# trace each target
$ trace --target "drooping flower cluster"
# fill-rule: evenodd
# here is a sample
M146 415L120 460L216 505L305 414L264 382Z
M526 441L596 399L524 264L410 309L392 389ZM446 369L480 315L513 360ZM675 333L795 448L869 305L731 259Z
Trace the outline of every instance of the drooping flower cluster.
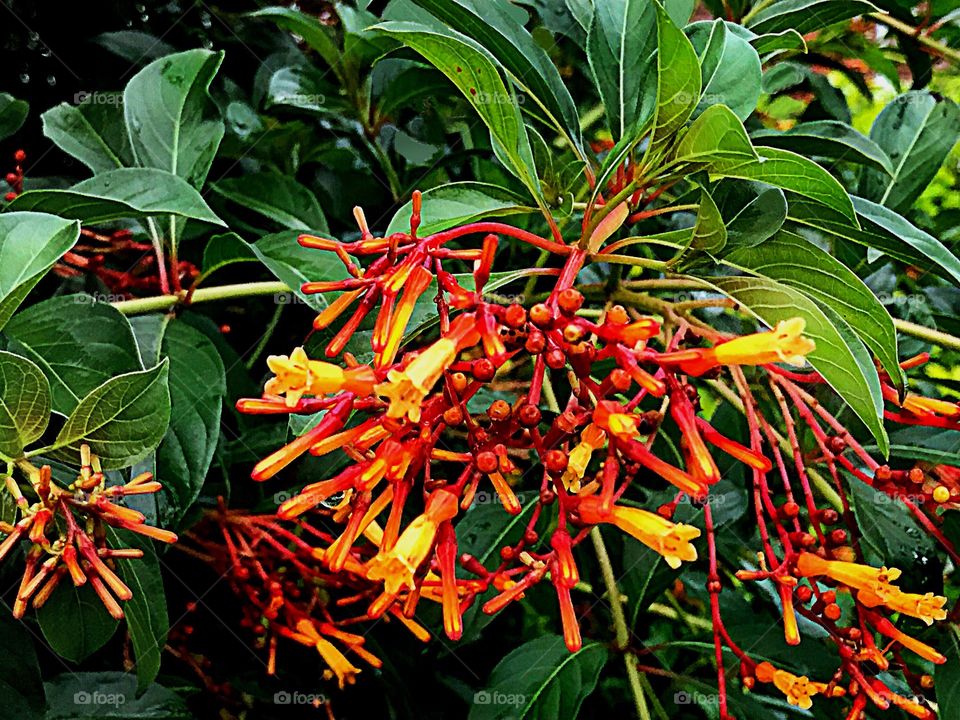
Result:
M11 524L0 522L0 530L6 535L0 546L0 562L23 542L27 541L25 570L13 608L14 617L23 617L29 604L38 609L46 602L67 575L76 587L89 583L109 613L118 620L124 616L120 601L130 600L134 594L115 571L114 560L143 558L143 549L111 546L107 539L107 527L125 530L166 543L176 542L175 533L148 525L143 514L122 504L124 497L154 493L162 488L149 472L138 475L125 484L108 486L98 458L90 452L89 446L81 445L81 472L66 489L52 480L51 466L47 465L37 469L27 465L31 487L29 500L12 475L4 477L6 489L15 500L18 519Z
M603 259L602 243L610 233L602 221L583 247L565 245L504 224L478 221L419 238L420 198L415 194L410 231L377 238L357 211L361 239L348 243L302 235L301 245L335 254L350 276L344 281L306 283L305 293L338 293L313 325L329 337L320 360L301 348L267 361L273 374L262 397L239 401L240 411L263 414L323 414L314 426L255 466L253 479L268 481L304 454L346 453L351 462L335 476L309 485L279 508L279 519L290 522L323 511L343 526L337 536L312 535L317 571L361 583L367 619L398 611L410 618L422 597L442 602L445 633L456 641L463 633L463 612L475 603L493 614L547 580L557 596L566 644L575 651L582 642L571 593L580 580L573 551L597 525L611 524L658 552L673 569L697 560L701 529L672 520L684 497L705 501L721 477L714 456L718 450L743 463L752 474L753 507L762 543L758 570L740 570L742 580L773 580L781 601L787 644L799 644L798 614L822 626L838 646L843 665L829 682L816 682L753 660L729 637L720 615L718 596L722 588L710 502L704 502L709 590L721 689L721 717L728 717L721 648L725 645L739 658L745 687L771 682L793 704L809 708L811 695L850 695L858 713L868 700L881 709L894 704L921 718L933 717L927 707L895 694L877 675L903 647L933 662L943 662L940 653L895 628L893 612L931 622L943 619L945 598L904 592L894 585L898 572L863 565L851 517L839 469L897 499L924 493L923 504L903 503L955 558L957 554L936 527L936 512L960 498L956 468L895 470L879 465L809 392L824 381L816 372L797 372L815 348L800 318L786 318L770 330L734 338L668 308L659 319L608 301L592 313L574 282L587 259ZM557 279L539 303L501 305L486 295L500 236L506 235L564 258L562 268L545 271ZM526 513L521 539L502 548L493 568L458 552L457 526L479 493L494 493L508 516ZM902 400L882 373L890 420L960 428L956 405L908 395ZM700 415L700 390L709 383L745 412L751 438L747 445L730 438ZM438 326L432 340L402 345L417 309L433 299ZM665 461L651 449L665 421L679 429L682 464ZM630 500L630 486L667 487L677 490L674 502L647 510ZM840 506L825 508L813 489L811 464L826 466ZM374 317L367 358L342 352L369 315ZM794 414L810 428L822 454L813 460L802 453ZM768 419L754 396L756 382L767 386L781 417ZM836 591L850 591L858 610L844 627ZM516 389L512 403L487 393L495 379ZM517 495L518 489L537 493L528 512ZM456 275L449 268L472 262L472 273ZM565 402L558 402L558 388L570 389ZM903 671L916 687L925 680Z
M374 668L381 668L382 661L365 648L363 635L344 629L367 617L362 603L377 581L369 579L363 565L350 556L337 571L330 571L326 561L335 538L303 517L290 521L281 520L274 515L260 515L228 510L221 506L190 532L187 538L190 542L177 548L198 557L227 579L233 592L242 599L240 625L257 635L256 646L267 651L267 672L272 675L276 670L280 640L292 641L316 650L326 666L325 675L336 679L340 687L354 683L360 670L350 658L357 659ZM401 623L420 640L429 640L429 633L415 621L408 618L396 608L391 608L390 617ZM328 598L333 589L340 594L335 604Z

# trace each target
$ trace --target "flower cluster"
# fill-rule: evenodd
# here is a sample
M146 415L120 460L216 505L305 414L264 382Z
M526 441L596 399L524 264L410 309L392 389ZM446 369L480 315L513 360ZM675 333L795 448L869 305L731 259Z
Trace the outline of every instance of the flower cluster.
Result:
M131 600L132 592L114 570L114 560L141 558L143 549L126 547L111 547L107 540L107 527L126 530L166 543L174 543L178 537L172 532L147 525L143 514L122 504L124 497L154 493L162 488L149 472L138 475L125 484L108 486L98 460L87 445L81 445L81 472L66 489L52 480L51 466L45 465L38 469L26 465L31 487L29 500L11 474L5 477L6 489L15 500L18 519L11 523L0 523L0 530L6 535L0 546L0 562L24 541L28 541L24 574L13 607L14 617L22 617L30 603L37 609L46 602L63 579L68 575L75 586L90 584L109 613L118 620L125 615L119 601Z
M373 668L380 668L383 662L364 647L364 636L344 629L366 618L366 609L350 610L363 602L375 582L367 578L363 566L351 558L337 571L330 571L324 561L329 551L308 543L307 539L329 547L335 539L304 517L285 522L272 515L260 515L228 510L221 506L188 534L189 543L177 548L198 557L227 579L233 592L242 599L240 625L255 634L257 648L266 649L268 674L276 672L279 640L284 639L315 649L327 667L326 676L337 680L341 688L354 682L359 669L344 652ZM429 640L429 632L393 607L390 617L403 624L420 640ZM341 595L336 604L329 601L332 590Z
M945 618L944 598L901 591L894 583L898 572L864 566L839 470L899 499L957 557L937 527L937 510L953 505L960 491L955 468L894 470L878 464L811 393L825 381L815 372L799 372L814 347L801 318L785 318L772 329L734 338L667 306L656 318L612 301L599 289L600 308L592 312L574 281L587 260L602 257L608 218L627 219L614 209L581 246L564 244L497 222L474 222L420 237L420 197L415 194L410 231L378 238L357 210L360 238L350 243L303 235L299 244L334 254L350 274L344 281L305 283L304 293L338 293L315 321L313 330L327 334L323 360L300 348L268 360L272 376L262 396L237 403L243 413L321 415L314 426L255 466L253 479L268 481L304 454L345 453L350 463L335 476L309 485L279 508L279 521L299 521L321 512L340 525L335 536L312 533L314 572L355 585L369 619L391 613L411 617L422 597L442 603L445 634L456 641L463 633L463 612L477 602L485 613L496 613L546 581L556 595L566 643L572 652L581 647L581 633L571 594L580 577L573 551L599 525L612 525L659 553L672 569L698 560L701 530L672 519L681 500L708 498L721 476L714 456L723 452L745 465L752 477L753 507L761 541L758 569L740 569L741 580L773 580L781 601L787 644L799 644L798 614L823 627L839 649L842 665L828 682L814 682L750 658L728 635L720 614L721 575L710 503L704 503L709 592L719 670L721 717L728 716L722 647L738 656L745 687L770 682L799 707L809 708L813 694L853 697L853 708L898 706L920 718L932 717L929 709L892 692L878 673L899 668L912 686L924 683L899 660L902 648L939 663L940 653L897 629L891 617L895 612L931 622ZM538 303L500 305L485 296L501 235L525 242L563 259L562 267L538 272L556 279ZM503 547L493 568L458 550L457 526L480 492L494 494L508 516L526 512L520 539ZM958 428L958 406L908 394L902 398L882 374L891 420ZM750 443L730 439L700 414L701 390L709 386L745 412ZM438 321L434 339L403 345L418 307L433 300ZM307 644L324 639L324 630L293 613L276 632ZM668 462L651 449L664 422L679 430L681 463ZM673 486L676 500L656 508L638 507L629 490ZM344 351L368 316L373 316L368 355L362 358ZM813 460L801 451L796 418L808 425L821 454ZM857 609L844 626L837 591L851 593ZM754 396L758 384L768 389L778 418ZM489 393L492 383L515 390L513 402ZM527 512L516 493L521 486L538 497ZM930 499L921 506L904 499L906 485ZM353 674L320 650L340 680ZM305 540L278 535L289 552ZM824 465L834 483L822 478L810 465ZM472 263L472 272L456 275L450 267ZM829 492L814 495L815 480ZM831 495L839 506L820 507Z

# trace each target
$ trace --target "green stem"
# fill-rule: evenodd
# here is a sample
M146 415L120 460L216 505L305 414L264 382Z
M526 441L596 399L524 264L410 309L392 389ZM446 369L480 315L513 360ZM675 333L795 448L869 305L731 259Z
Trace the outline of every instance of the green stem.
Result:
M198 289L193 293L191 304L229 299L278 294L285 294L291 292L290 288L284 283L276 281L245 283ZM182 302L186 293L181 293L119 301L111 304L126 315L132 315L169 310Z
M274 313L264 333L245 364L246 368L249 370L253 368L271 338L278 324L286 303L277 303Z
M642 720L650 720L651 716L647 704L639 672L637 668L638 659L634 653L628 650L630 641L630 634L623 608L621 596L610 559L598 527L594 526L589 532L601 570L609 601L614 625L617 647L622 651L627 674L638 717Z
M923 33L918 29L898 19L884 13L874 13L869 16L876 21L915 39L934 53L953 62L960 63L960 51L953 49Z
M960 338L943 332L914 323L908 321L894 318L893 322L896 329L901 332L939 346L955 350L960 350Z

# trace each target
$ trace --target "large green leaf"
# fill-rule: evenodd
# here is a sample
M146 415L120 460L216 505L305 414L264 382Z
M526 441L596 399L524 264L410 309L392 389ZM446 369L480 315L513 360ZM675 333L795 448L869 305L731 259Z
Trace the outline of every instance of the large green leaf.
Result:
M0 95L0 140L3 140L17 132L23 124L29 112L29 106L26 101L20 100L3 91Z
M695 250L711 253L719 252L725 245L727 241L727 233L723 218L712 196L705 189L701 189L701 195L696 222L694 228L690 247Z
M715 161L738 162L748 162L759 158L752 145L741 120L725 105L713 105L705 110L690 126L682 137L674 152L675 162L692 163L706 163Z
M423 56L453 82L474 108L490 132L496 154L509 170L519 178L535 198L540 199L541 193L527 133L520 114L518 97L506 87L489 52L468 37L454 31L441 32L434 27L412 22L388 22L375 26L378 30L398 40Z
M596 0L587 40L587 56L605 109L609 127L615 139L627 138L633 130L638 130L652 115L656 98L656 78L653 72L657 42L655 3L648 0Z
M135 656L138 685L138 691L143 691L155 680L160 669L162 652L167 639L169 624L166 599L159 561L151 542L136 533L108 528L107 533L110 546L114 548L132 548L141 550L145 555L139 559L118 562L118 572L134 595L124 606L124 612Z
M852 162L875 168L889 175L893 175L893 168L890 159L880 146L845 123L831 120L823 120L798 124L788 130L782 132L768 129L755 130L751 135L752 140L759 145L784 149L810 156L822 157L835 161Z
M328 232L327 221L314 193L292 177L274 172L263 172L242 175L212 184L213 191L236 204L267 218L280 228L323 233Z
M508 654L499 662L492 672L485 689L475 693L468 720L484 720L576 718L583 701L593 690L609 655L605 647L597 643L589 643L576 653L568 652L560 636L543 636L525 643Z
M84 397L66 420L54 443L58 457L76 462L81 444L88 444L94 454L98 455L105 469L118 469L132 465L149 454L161 441L169 423L171 406L168 385L169 363L165 360L154 368L125 374L111 378Z
M30 291L56 262L76 243L80 228L79 223L46 214L26 212L0 214L0 329L2 329Z
M68 415L86 395L115 375L143 369L129 322L117 309L106 303L95 302L94 298L83 294L51 298L16 314L4 330L11 342L10 349L28 358L38 365L47 377L52 391L52 408L58 412Z
M576 148L582 146L577 109L555 65L544 50L515 18L517 10L505 0L413 0L419 5L456 30L474 39L493 55L532 104L524 109L534 111L534 103L557 129L568 136Z
M53 651L70 662L80 663L103 646L116 632L119 623L109 615L89 583L77 587L71 582L62 582L49 599L37 611L37 619L45 640Z
M706 21L691 24L685 30L700 59L702 82L701 98L695 114L699 114L712 105L722 104L728 107L742 120L746 120L756 107L761 91L761 65L758 53L748 41L729 30L725 21L718 19L711 23Z
M782 227L787 214L787 204L783 190L765 184L733 179L728 179L714 185L710 191L720 210L725 222L729 247L749 247L759 244L776 234Z
M816 342L816 349L808 355L809 362L850 407L874 436L882 452L886 454L889 442L882 421L882 401L879 379L867 350L839 316L827 311L794 288L767 278L753 277L728 277L711 280L716 287L739 303L742 307L772 328L777 322L800 316L807 322L804 334Z
M82 163L95 173L134 165L133 153L123 117L122 93L109 94L97 93L78 105L62 103L41 114L43 133L62 150Z
M699 103L702 89L700 65L696 52L688 39L659 4L655 3L657 18L658 49L657 54L657 94L649 152L657 151L658 147L668 142L690 117Z
M26 446L41 437L49 422L51 404L49 383L39 368L28 359L8 352L0 352L0 454L12 459L19 458Z
M299 298L312 308L319 311L325 308L329 303L330 294L321 294L305 295L299 289L304 282L338 280L346 278L348 274L343 264L334 253L315 249L303 248L297 241L298 233L294 231L286 231L265 236L249 246L252 251L257 257L277 279L287 284ZM286 302L286 297L276 297L276 302Z
M960 124L960 107L948 99L937 100L929 91L910 91L897 97L882 110L871 127L870 138L887 153L893 164L893 174L870 171L863 175L859 189L860 195L901 213L909 208L934 177L957 140L957 128Z
M826 251L791 233L782 232L774 238L755 247L738 250L725 257L725 261L738 267L795 288L820 305L829 307L844 319L873 353L878 357L887 373L902 386L904 381L899 363L896 332L892 319L884 306L859 277Z
M759 159L738 159L723 157L713 160L707 169L712 177L731 177L764 182L793 192L813 200L834 210L847 218L851 224L857 225L857 217L850 198L840 183L829 173L811 160L791 152L774 148L757 148Z
M936 667L935 684L937 690L937 700L941 718L960 717L960 628L951 623L946 625L943 643L945 648L944 653L947 658L947 662Z
M789 219L818 231L829 233L881 251L894 258L937 273L952 280L956 284L960 284L960 260L941 242L890 209L861 198L852 198L860 223L860 228L852 227L844 215L802 198L791 196L789 200Z
M418 236L426 236L456 226L491 217L500 217L514 214L536 212L535 208L523 205L523 201L508 190L492 184L466 181L442 185L423 192L422 199L421 224L418 231ZM408 201L396 213L390 222L385 234L389 235L395 232L409 232L413 205Z
M156 453L157 475L163 484L162 504L157 513L160 523L165 526L175 525L198 496L211 464L220 435L220 423L223 400L226 394L226 376L223 362L217 349L203 333L186 323L161 316L152 315L136 319L134 326L140 339L143 334L150 338L149 343L141 342L142 352L151 354L143 358L145 364L151 366L169 357L171 417L170 423Z
M10 204L10 210L44 212L92 225L125 218L139 218L169 215L199 220L223 226L223 221L214 214L197 190L181 178L166 171L150 168L121 168L103 172L66 190L42 189L25 192Z
M779 0L764 8L746 23L749 29L759 34L793 30L803 35L819 30L838 22L875 11L877 7L863 0Z
M861 545L868 563L900 567L909 567L920 557L935 555L935 543L932 537L923 530L903 503L865 484L857 479L852 479L849 484L854 513L861 533Z
M179 176L198 189L203 185L225 131L219 112L207 90L223 59L223 53L197 49L160 58L146 66L131 79L124 91L124 111L127 130L137 165L165 170Z

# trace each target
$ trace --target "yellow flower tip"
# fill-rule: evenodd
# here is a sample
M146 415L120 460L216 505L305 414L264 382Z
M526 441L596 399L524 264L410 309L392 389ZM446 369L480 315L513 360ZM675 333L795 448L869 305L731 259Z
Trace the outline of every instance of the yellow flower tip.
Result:
M288 407L295 407L303 395L308 394L317 396L345 390L361 395L370 395L376 382L375 372L368 365L345 369L330 363L311 360L301 346L291 352L290 356L276 355L267 357L267 366L275 376L265 383L264 393L269 396L283 396Z
M411 590L415 588L414 574L432 550L440 523L450 519L456 515L458 508L458 497L447 490L440 489L434 492L428 499L424 513L416 518L400 535L393 547L388 551L379 553L367 564L367 578L376 581L381 579L384 583L385 593L389 595L397 595L405 588Z
M954 418L960 416L960 406L956 403L912 394L908 394L904 400L901 407L914 415L922 417L939 416Z
M419 422L423 400L432 389L443 373L455 360L457 353L457 341L442 337L421 353L403 370L393 369L389 371L386 382L375 386L374 391L390 404L386 412L387 417L393 419L407 418L412 422Z
M579 506L580 517L587 523L594 524L608 522L614 524L661 555L672 569L678 569L682 562L692 562L698 558L696 547L689 542L701 536L700 530L695 527L670 521L657 514L638 508L616 505L608 512L603 511L601 498L593 495L581 499Z
M812 696L824 692L827 688L827 684L811 681L805 676L797 676L787 671L776 668L768 662L762 662L757 666L755 674L758 680L767 683L771 682L786 696L788 703L805 710L812 708Z
M814 341L804 336L805 320L798 317L779 322L773 330L744 336L716 346L713 351L717 364L726 365L755 365L776 362L782 362L796 366L804 365L806 356L816 348Z

